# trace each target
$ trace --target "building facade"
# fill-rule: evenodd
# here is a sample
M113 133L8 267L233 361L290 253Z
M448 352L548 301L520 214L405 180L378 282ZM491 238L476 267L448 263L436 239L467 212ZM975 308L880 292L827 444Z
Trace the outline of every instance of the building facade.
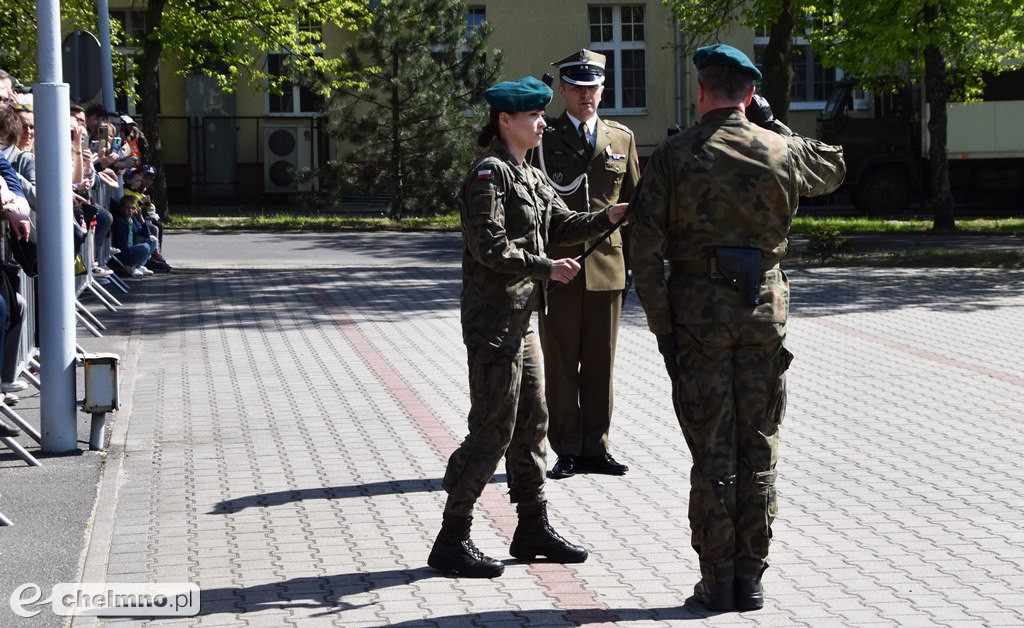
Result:
M472 28L486 21L494 28L488 47L504 51L503 79L557 72L549 63L583 47L599 52L608 57L607 80L600 114L629 126L635 132L641 157L645 157L664 138L670 125L689 126L696 122L696 81L691 61L680 58L681 36L671 13L659 0L624 2L605 0L476 0L468 3L467 24ZM233 94L222 94L209 80L198 76L180 77L173 61L161 68L161 130L171 190L177 199L238 201L257 200L264 195L309 191L316 182L301 181L288 174L294 169L311 166L340 154L341 147L326 141L320 99L296 83L279 96L241 84ZM793 101L789 121L797 131L813 136L817 113L821 110L833 83L842 74L817 65L809 48L797 39ZM130 32L144 32L145 12L132 0L111 0L111 15ZM722 38L757 60L768 38L739 26ZM323 27L324 54L339 54L351 35L329 24ZM268 55L264 62L271 73L281 66L281 55ZM134 105L122 97L120 108L131 113ZM562 111L557 96L550 108L554 116Z

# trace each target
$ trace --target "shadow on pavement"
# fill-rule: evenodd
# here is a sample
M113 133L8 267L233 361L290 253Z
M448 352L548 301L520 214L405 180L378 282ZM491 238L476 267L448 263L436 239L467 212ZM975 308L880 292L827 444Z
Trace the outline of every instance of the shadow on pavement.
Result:
M376 231L328 232L307 231L299 232L251 232L235 230L211 230L191 233L178 232L174 234L183 241L186 239L206 243L222 241L230 248L241 237L247 242L250 249L256 248L269 251L268 255L276 256L284 249L299 256L303 259L316 258L320 253L329 252L354 260L361 259L365 261L395 259L401 263L420 262L457 264L461 260L462 248L462 237L460 232L398 232Z
M953 312L967 312L994 309L1005 306L1004 298L1017 295L1024 276L1022 271L931 269L886 269L869 267L849 269L796 269L788 271L791 282L793 312L805 316L826 316L871 311L875 312L913 307Z
M339 487L316 488L274 492L237 498L220 502L208 514L233 514L251 507L271 507L296 502L318 499L339 499L357 497L372 497L385 495L440 491L442 487L442 478L400 480ZM506 474L495 474L489 484L501 484L507 481Z
M457 267L422 266L401 267L272 269L235 269L209 270L200 275L175 274L138 283L138 299L156 299L163 304L159 319L141 325L142 334L165 334L169 330L188 330L213 325L229 329L263 331L269 324L291 329L323 325L331 314L320 305L325 299L360 322L390 322L448 313L457 327L462 271ZM867 268L843 269L798 267L790 269L793 313L804 316L826 316L866 312L881 312L911 307L956 312L989 310L1005 306L1004 298L1015 295L1024 279L1024 271ZM645 317L633 290L625 302L624 323L645 325Z
M202 590L200 616L220 614L243 614L290 608L324 609L312 617L322 617L373 606L377 602L359 603L346 602L344 598L393 587L407 586L425 579L446 577L428 566L413 569L372 572L360 572L320 577L302 577L247 587L226 587ZM583 608L567 610L506 610L425 618L389 624L402 627L423 626L512 625L577 625L639 621L702 620L720 613L706 611L690 597L681 606L656 608Z

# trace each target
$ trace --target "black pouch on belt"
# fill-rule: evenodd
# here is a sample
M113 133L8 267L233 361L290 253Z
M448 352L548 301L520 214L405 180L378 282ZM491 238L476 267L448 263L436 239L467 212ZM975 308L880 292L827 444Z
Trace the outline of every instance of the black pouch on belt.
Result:
M715 247L715 253L716 271L723 277L738 291L747 305L758 305L762 272L761 265L761 249L742 247Z

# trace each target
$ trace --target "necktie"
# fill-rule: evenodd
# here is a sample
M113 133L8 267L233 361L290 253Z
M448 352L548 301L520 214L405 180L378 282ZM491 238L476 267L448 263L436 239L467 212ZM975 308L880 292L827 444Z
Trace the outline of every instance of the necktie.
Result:
M580 135L584 145L589 150L593 149L589 136L589 130L586 122L581 122L579 126Z

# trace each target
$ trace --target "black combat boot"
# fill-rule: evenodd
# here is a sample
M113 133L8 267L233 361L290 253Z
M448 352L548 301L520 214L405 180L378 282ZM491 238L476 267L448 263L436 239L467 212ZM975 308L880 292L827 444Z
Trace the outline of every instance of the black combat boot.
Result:
M558 563L583 563L588 557L588 550L571 544L552 529L547 518L546 502L522 504L518 507L519 520L510 548L510 555L522 561L534 561L539 554L551 561Z
M428 565L448 575L475 578L494 578L503 574L504 564L486 556L477 548L469 536L473 516L464 517L445 517L440 530L428 558Z
M736 608L741 611L749 611L762 609L764 605L764 596L763 587L760 580L737 578L734 583L734 588Z
M715 582L703 578L695 587L694 592L694 598L709 610L716 611L732 611L736 610L736 600L734 594L734 582L730 580L722 582Z

